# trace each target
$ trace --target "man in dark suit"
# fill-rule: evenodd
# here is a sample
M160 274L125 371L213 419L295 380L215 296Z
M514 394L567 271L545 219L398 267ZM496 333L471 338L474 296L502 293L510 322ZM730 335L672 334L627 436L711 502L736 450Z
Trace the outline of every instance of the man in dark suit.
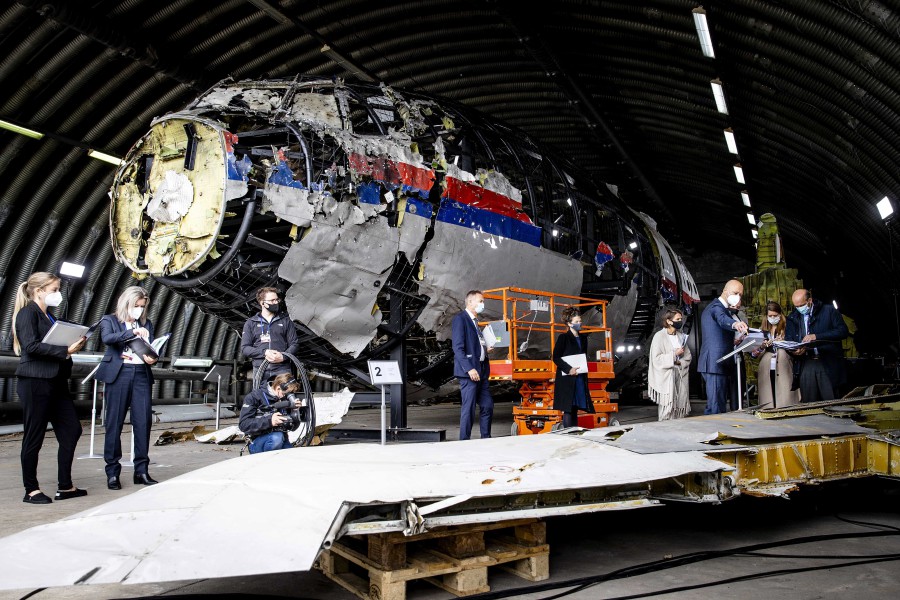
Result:
M487 353L493 349L487 343L477 323L477 315L484 310L484 296L479 290L470 290L465 297L466 308L455 315L452 321L452 346L454 354L454 375L458 378L461 394L460 440L470 439L476 404L480 407L480 430L481 438L491 438L491 427L493 411L493 401L488 388L490 367Z
M746 334L748 329L747 324L740 321L736 316L737 308L741 301L743 286L739 280L730 280L726 284L721 295L710 303L704 310L701 317L701 329L702 341L697 370L702 374L706 385L707 404L703 414L715 414L727 412L727 401L729 389L729 379L734 370L734 362L729 360L718 363L718 359L734 349L735 332Z
M831 305L813 299L807 289L797 289L791 297L795 309L787 318L785 337L787 341L804 342L817 342L816 344L793 351L795 365L799 368L801 402L810 402L830 400L838 396L840 386L846 383L846 375L842 358L843 352L841 341L849 335L849 331L839 311Z

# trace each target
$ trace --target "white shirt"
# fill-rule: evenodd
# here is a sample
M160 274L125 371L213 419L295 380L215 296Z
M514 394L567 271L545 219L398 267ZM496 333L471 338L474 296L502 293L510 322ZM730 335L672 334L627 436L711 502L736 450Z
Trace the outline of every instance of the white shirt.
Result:
M145 364L142 358L137 356L130 348L127 347L122 354L123 362L124 364L141 365ZM126 329L136 329L138 324L136 320L125 324Z
M465 310L470 317L478 335L480 343L480 360L482 363L485 359L486 351L486 341L481 330L478 325L477 318L467 307Z

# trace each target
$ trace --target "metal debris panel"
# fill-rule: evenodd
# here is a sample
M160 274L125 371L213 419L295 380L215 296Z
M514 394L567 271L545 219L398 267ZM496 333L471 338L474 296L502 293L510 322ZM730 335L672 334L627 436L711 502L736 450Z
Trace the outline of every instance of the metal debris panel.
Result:
M544 435L410 445L350 445L286 450L236 458L189 473L54 523L39 526L0 540L0 563L6 566L0 587L10 589L73 585L77 583L141 583L309 570L343 504L414 501L426 502L460 496L481 497L626 484L729 469L729 465L692 452L664 456L641 455L576 436ZM234 561L234 544L219 544L223 532L246 548L266 548L266 552L242 552L240 561Z
M748 443L758 443L773 439L783 441L831 436L859 434L868 434L872 432L850 420L817 415L782 420L760 419L749 413L732 412L726 414L701 416L685 419L592 430L583 433L583 438L642 454L655 454L675 452L702 452L733 451Z

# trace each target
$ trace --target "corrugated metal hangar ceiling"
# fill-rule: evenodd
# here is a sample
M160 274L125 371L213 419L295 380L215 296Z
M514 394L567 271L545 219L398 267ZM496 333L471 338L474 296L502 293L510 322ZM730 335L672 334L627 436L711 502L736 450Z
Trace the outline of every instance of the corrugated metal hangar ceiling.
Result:
M516 126L567 155L599 181L613 184L627 204L656 218L663 234L695 259L714 249L746 259L755 253L747 214L775 213L786 242L789 266L798 267L809 285L839 299L862 326L879 326L871 307L891 303L887 232L874 203L888 195L897 207L900 115L899 2L858 0L717 1L704 3L716 56L704 56L692 16L698 2L681 0L617 1L561 0L541 3L420 0L416 2L228 0L212 4L204 0L109 0L89 2L41 0L3 3L0 20L0 117L51 135L39 141L0 129L0 343L8 350L15 285L35 270L57 270L62 259L89 265L89 280L74 289L68 316L91 323L110 310L119 292L132 282L129 272L111 258L107 194L115 167L87 157L86 145L122 157L155 116L180 108L221 78L291 77L298 74L369 80L449 98ZM156 285L153 312L161 330L185 328L180 353L231 357L237 336L212 317L192 313L182 298ZM728 113L719 112L711 81L722 83ZM739 154L729 152L723 131L732 129ZM742 165L747 183L736 182L734 165ZM742 190L750 196L752 209L743 205Z

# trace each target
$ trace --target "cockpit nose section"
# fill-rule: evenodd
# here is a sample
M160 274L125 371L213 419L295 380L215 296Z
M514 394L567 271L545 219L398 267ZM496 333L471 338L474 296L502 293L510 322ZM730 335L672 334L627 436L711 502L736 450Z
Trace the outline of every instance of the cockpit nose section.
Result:
M215 245L225 216L225 204L229 199L243 196L247 191L247 173L235 159L231 146L233 136L215 123L201 119L172 116L157 120L149 131L131 150L117 173L112 186L110 220L112 242L116 257L135 273L156 276L170 276L197 269L208 256L216 257Z

